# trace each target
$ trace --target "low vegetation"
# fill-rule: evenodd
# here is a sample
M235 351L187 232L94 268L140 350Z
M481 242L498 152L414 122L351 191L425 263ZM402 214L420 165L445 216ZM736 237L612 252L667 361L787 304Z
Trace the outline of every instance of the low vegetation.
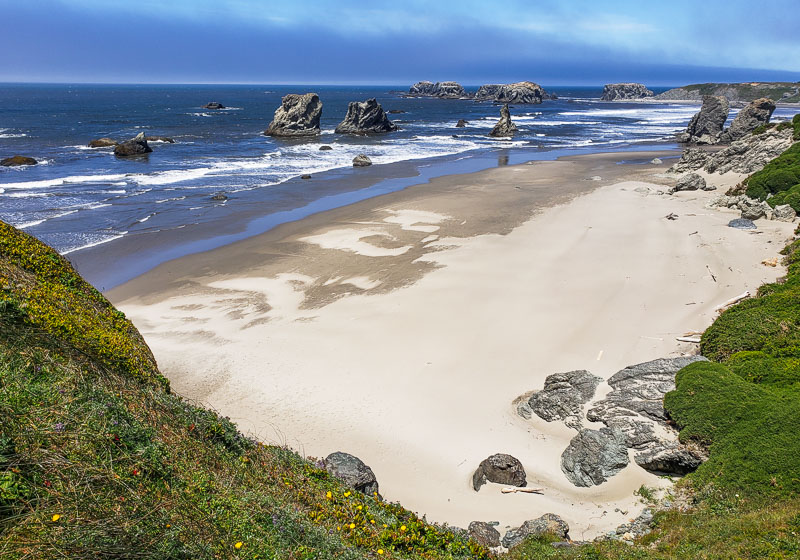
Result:
M753 174L745 180L746 193L749 197L767 201L773 207L787 203L800 213L800 143L795 143L779 156L770 162L760 171ZM794 137L800 139L800 113L794 117L791 125L795 130Z

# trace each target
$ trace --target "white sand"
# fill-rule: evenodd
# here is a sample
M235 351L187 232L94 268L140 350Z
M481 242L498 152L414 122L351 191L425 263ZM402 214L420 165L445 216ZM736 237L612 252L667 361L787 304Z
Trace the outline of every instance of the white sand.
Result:
M512 401L521 394L541 388L547 374L581 368L606 378L627 365L695 350L695 345L675 342L675 336L704 329L715 318L714 307L733 296L773 280L785 271L758 263L778 254L794 225L760 220L758 235L725 227L732 215L703 207L710 193L680 193L677 197L646 195L633 191L642 183L623 183L601 188L566 205L547 210L508 234L434 241L443 249L425 256L442 265L411 286L380 295L353 295L317 309L303 309L303 289L315 279L290 271L275 278L200 278L196 293L145 305L133 298L120 305L145 336L169 378L184 380L175 389L184 393L202 385L206 401L254 434L318 457L339 450L355 454L373 468L384 496L436 520L465 527L471 520L499 520L501 530L550 511L569 522L573 539L588 539L633 517L642 506L633 493L640 485L663 486L665 482L632 464L601 487L573 488L560 470L559 457L574 433L559 423L522 419L515 414ZM524 462L530 486L544 488L544 495L501 495L499 485L488 484L478 493L470 488L471 475L481 460L496 452L510 453ZM388 248L371 243L391 238L375 224L327 230L304 239L323 248L385 259L406 247ZM388 221L428 233L442 216L393 211ZM363 289L376 280L347 273L342 281ZM663 218L670 211L680 215L674 222Z

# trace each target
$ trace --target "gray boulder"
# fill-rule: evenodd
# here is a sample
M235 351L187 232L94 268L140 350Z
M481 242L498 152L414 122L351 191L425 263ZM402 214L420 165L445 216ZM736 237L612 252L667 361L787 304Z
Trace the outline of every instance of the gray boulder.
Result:
M710 157L709 153L702 149L690 147L685 149L679 161L672 165L668 171L672 173L684 173L698 170L703 168L707 163Z
M493 129L488 135L492 137L508 137L513 136L517 129L516 125L511 120L508 104L504 104L500 111L501 117L500 119Z
M741 211L741 218L749 220L756 220L765 217L771 220L773 213L773 209L767 202L757 200L744 196L740 198L739 207Z
M687 128L686 132L678 137L678 142L686 142L700 144L714 144L718 143L728 116L730 106L728 100L722 96L705 96L700 111L691 119Z
M543 389L533 394L528 401L528 405L535 414L548 422L569 419L571 425L579 426L582 409L583 405L593 397L598 386L602 379L585 370L579 370L570 372L553 374L546 378Z
M614 428L604 427L599 430L583 429L573 438L561 457L561 468L566 476L575 486L584 487L601 484L627 466L629 461L626 443L626 434Z
M656 157L651 160L650 163L655 165L659 165L663 164L663 160L659 158Z
M16 155L11 157L0 160L0 166L12 167L17 166L22 166L35 165L39 162L33 158L28 157L24 156Z
M107 137L92 140L88 143L88 147L93 148L114 147L118 145L117 141L111 138Z
M163 136L147 136L146 139L149 142L157 142L174 144L175 142L174 138Z
M201 107L204 109L217 110L225 109L226 107L222 104L218 102L212 101Z
M739 229L743 229L747 230L752 229L757 229L756 224L751 220L742 218L739 218L732 220L728 223L728 227Z
M481 86L475 95L475 99L479 101L489 100L501 103L532 104L541 104L548 96L542 87L538 84L526 81L509 84L491 84Z
M702 464L706 457L699 452L677 442L662 442L635 455L633 460L644 469L659 475L676 475L681 476L694 471Z
M318 149L321 151L329 151L333 149L331 146L327 145L323 145Z
M336 452L327 456L324 461L324 468L333 476L339 479L352 488L369 496L379 495L379 486L375 476L371 468L362 462L359 458L344 452Z
M468 533L471 539L488 548L496 547L500 545L500 534L491 523L476 521L472 521L468 527Z
M516 546L529 536L554 535L561 539L567 539L569 532L569 526L564 520L555 514L548 513L536 519L527 521L521 526L517 528L511 529L505 534L502 540L502 545L507 548L510 549Z
M353 158L353 167L364 167L371 166L372 162L370 158L364 154L360 154Z
M705 179L696 173L690 173L680 179L675 186L667 191L671 194L682 191L692 191L700 189L708 191Z
M655 94L640 83L616 83L614 84L608 84L604 85L603 92L601 98L602 101L611 101L639 99L651 97Z
M768 124L773 113L776 107L775 102L768 98L761 98L753 101L741 110L734 119L731 124L730 128L725 131L721 137L721 141L728 143L744 137L760 126Z
M789 204L785 204L776 206L773 210L773 219L776 220L786 222L792 222L797 216L796 212Z
M149 146L146 139L145 134L142 132L132 139L119 144L114 149L115 156L122 157L140 156L152 152L152 150Z
M473 487L476 492L487 482L491 482L519 487L523 487L527 484L525 471L520 461L512 456L507 454L494 454L481 462L478 468L473 475Z
M299 137L312 136L320 134L320 120L322 112L322 104L317 93L307 93L302 95L296 94L289 94L283 97L281 106L276 110L272 121L264 134L279 137Z
M344 119L335 129L335 133L365 134L368 133L383 133L397 130L397 126L392 123L388 118L384 110L374 97L363 102L353 102L349 103L347 114Z
M757 135L747 135L733 142L729 146L710 155L704 169L710 173L716 172L721 174L731 171L738 173L751 174L760 170L770 161L785 151L794 141L792 137L793 131L789 129L778 130L773 128Z
M428 81L421 81L413 85L409 90L409 96L437 97L444 98L461 98L466 97L466 93L463 87L459 83L451 81L433 83Z

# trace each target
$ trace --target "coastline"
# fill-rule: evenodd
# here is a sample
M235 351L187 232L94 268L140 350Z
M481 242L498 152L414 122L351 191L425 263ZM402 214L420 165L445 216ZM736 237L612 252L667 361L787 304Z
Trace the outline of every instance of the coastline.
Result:
M436 520L464 526L472 520L497 520L510 527L549 511L561 515L573 529L573 537L588 538L627 521L641 505L632 492L642 484L662 487L665 482L633 465L600 487L574 488L562 476L557 460L574 432L561 425L517 417L511 404L517 396L540 388L547 374L583 368L604 378L633 363L694 351L692 345L673 340L687 330L701 330L713 320L713 307L730 297L779 276L782 270L758 264L781 249L792 225L767 221L758 236L724 227L732 215L702 208L708 193L682 193L673 197L644 195L634 189L670 182L656 175L666 167L646 163L659 153L622 152L590 155L490 169L467 175L452 175L306 218L218 249L169 262L109 292L109 297L138 325L179 394L206 402L264 440L282 442L316 457L340 450L358 455L375 471L384 495ZM511 453L524 463L530 485L547 488L544 496L502 495L493 483L474 493L468 482L479 461L496 452ZM675 222L662 218L671 211L680 215Z

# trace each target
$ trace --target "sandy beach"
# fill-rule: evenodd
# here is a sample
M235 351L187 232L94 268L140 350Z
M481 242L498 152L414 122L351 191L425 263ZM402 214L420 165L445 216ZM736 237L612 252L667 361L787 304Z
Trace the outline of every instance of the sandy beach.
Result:
M560 423L519 417L512 403L521 395L541 388L546 375L583 368L606 379L623 367L656 358L693 354L697 345L675 341L683 333L704 330L716 316L714 308L730 298L783 275L784 269L760 264L777 256L795 225L759 219L755 233L726 227L736 212L706 208L706 202L740 177L711 177L719 191L658 195L676 180L663 174L671 162L650 164L651 158L677 155L664 152L629 152L570 157L438 178L424 184L311 217L224 247L171 261L106 294L140 329L176 392L213 407L262 440L287 445L308 456L321 457L340 449L358 456L375 471L383 495L435 521L466 527L471 520L499 521L501 530L551 511L567 520L573 540L589 539L633 518L643 506L633 492L643 484L663 488L670 483L632 464L600 487L575 488L560 470L560 456L575 433ZM501 494L499 485L488 484L476 493L469 482L480 461L494 453L508 453L522 460L530 486L544 489L543 495ZM596 399L609 390L601 383Z

